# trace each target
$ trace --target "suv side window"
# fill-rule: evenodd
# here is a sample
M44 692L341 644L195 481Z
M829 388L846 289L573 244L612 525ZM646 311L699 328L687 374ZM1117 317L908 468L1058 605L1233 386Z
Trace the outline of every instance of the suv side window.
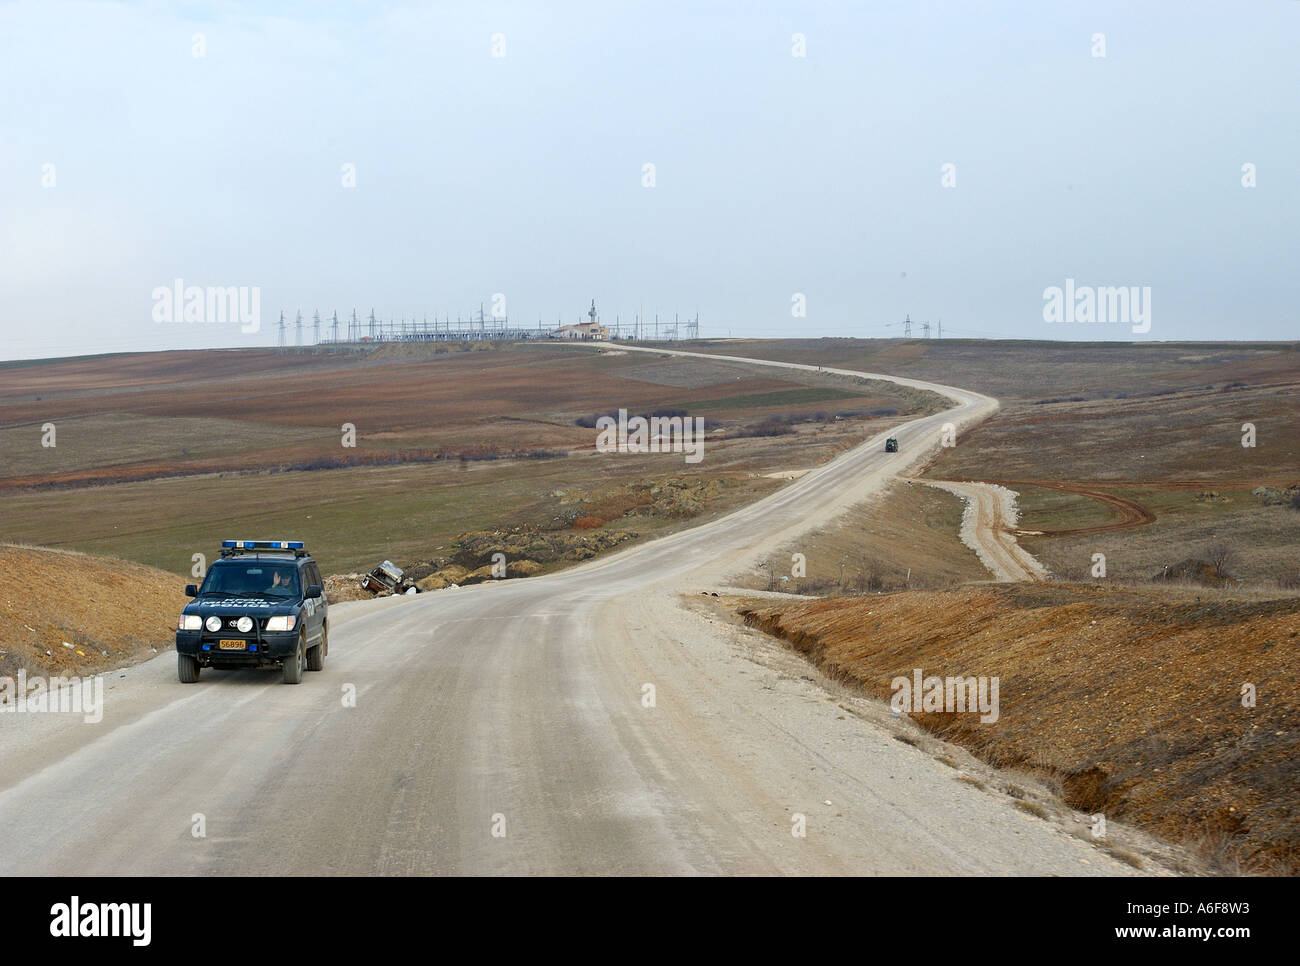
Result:
M307 565L306 570L307 585L318 585L323 586L323 582L317 565L313 562Z
M325 593L324 582L319 570L318 566L314 561L309 565L310 571L310 583L321 587L322 595L318 602L322 604L328 604L328 599Z

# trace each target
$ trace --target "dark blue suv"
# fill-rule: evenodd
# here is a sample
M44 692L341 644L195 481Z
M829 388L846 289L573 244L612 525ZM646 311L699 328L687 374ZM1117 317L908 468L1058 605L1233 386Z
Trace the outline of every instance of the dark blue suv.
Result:
M184 608L178 622L176 641L179 681L195 684L203 667L226 669L257 667L282 668L284 683L299 684L305 670L322 671L328 650L328 606L319 569L300 541L227 540L222 543L221 559L211 564L201 586L187 585L186 594L195 599Z

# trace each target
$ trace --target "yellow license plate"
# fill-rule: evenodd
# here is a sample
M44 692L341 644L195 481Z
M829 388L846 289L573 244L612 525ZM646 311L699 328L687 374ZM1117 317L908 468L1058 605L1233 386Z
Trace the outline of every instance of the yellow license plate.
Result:
M242 640L219 640L219 650L242 650L246 649L246 642Z

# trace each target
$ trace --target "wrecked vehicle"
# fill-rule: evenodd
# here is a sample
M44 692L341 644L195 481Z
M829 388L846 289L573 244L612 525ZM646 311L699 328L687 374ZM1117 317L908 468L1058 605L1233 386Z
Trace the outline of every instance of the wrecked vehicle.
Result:
M390 593L395 594L404 593L408 586L403 570L388 560L386 560L360 579L361 588L372 594Z

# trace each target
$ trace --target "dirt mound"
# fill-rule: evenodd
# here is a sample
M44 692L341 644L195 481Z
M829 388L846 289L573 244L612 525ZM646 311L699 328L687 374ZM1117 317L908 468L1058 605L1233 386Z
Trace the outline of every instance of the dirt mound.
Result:
M446 556L420 561L405 569L420 591L439 590L453 585L462 586L494 579L493 567L500 564L503 554L507 578L529 577L544 571L550 565L561 562L586 560L636 538L636 532L608 530L549 531L529 525L463 533L457 536Z
M649 501L633 507L626 512L626 516L652 516L670 519L686 519L699 515L707 502L717 498L722 491L725 481L717 479L674 478L657 484L633 484L632 489L647 496Z
M926 676L986 676L1000 680L1000 716L984 724L976 713L916 713L914 721L948 740L957 741L996 766L1022 768L1057 784L1069 805L1132 823L1202 849L1232 872L1300 873L1300 695L1294 685L1300 673L1300 600L1245 601L1208 591L1106 589L1074 585L1005 585L931 594L915 593L791 602L751 601L739 610L747 622L783 638L828 672L886 700L893 695L892 680L921 668Z
M361 588L360 583L363 575L358 573L328 575L324 577L324 589L327 600L331 603L369 599L373 596Z
M450 558L452 563L471 570L492 565L494 554L503 554L508 565L510 561L533 561L539 564L585 560L635 538L634 532L601 529L578 531L541 531L530 528L517 528L464 533L457 536Z
M188 600L184 593L185 578L160 570L120 560L49 549L0 545L0 675L13 676L21 667L33 673L80 675L128 665L173 646L177 617Z

